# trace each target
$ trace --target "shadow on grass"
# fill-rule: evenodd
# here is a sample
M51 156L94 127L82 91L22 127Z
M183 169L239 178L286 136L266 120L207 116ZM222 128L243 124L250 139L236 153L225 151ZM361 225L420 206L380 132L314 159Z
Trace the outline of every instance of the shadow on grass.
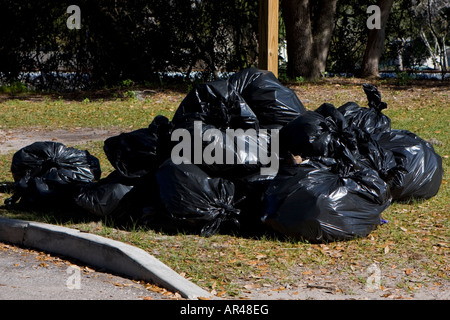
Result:
M137 230L142 231L151 231L169 236L190 235L200 235L201 228L171 219L165 212L159 211L148 213L135 212L130 214L129 213L119 216L97 216L90 213L83 209L71 204L39 205L30 206L25 204L21 204L20 202L10 205L0 204L0 215L8 218L40 222L51 224L66 226L81 224L88 224L101 222L102 225L124 231L132 232ZM289 241L290 239L265 226L261 221L255 220L246 220L237 225L228 221L222 223L217 233L219 235L228 235L240 238L255 239L268 238L283 241ZM10 185L0 190L11 191L11 185Z
M371 83L378 87L383 87L387 89L399 91L404 91L412 89L423 89L421 90L432 89L435 91L448 91L450 88L450 79L441 80L435 79L411 79L406 83L403 84L399 83L398 79L387 79L377 78L373 79L333 77L331 78L327 78L311 81L301 82L303 83L288 81L283 83L287 85L294 86L305 84L315 86L323 86L336 85L354 87L359 87L365 83Z
M80 102L86 101L87 98L90 101L105 101L128 100L131 98L136 97L139 93L145 96L150 97L155 94L160 93L173 93L186 95L192 87L192 84L187 82L175 82L161 85L141 86L124 87L120 86L91 90L59 92L35 91L25 91L17 94L5 93L0 93L0 103L9 100L23 100L39 102L39 101L52 100L60 100Z

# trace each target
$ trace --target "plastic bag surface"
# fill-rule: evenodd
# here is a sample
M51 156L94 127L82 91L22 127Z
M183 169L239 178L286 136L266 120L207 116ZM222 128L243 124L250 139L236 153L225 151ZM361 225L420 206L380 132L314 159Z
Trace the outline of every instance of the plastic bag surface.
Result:
M436 195L442 182L443 176L443 171L442 158L435 151L432 145L417 135L407 130L393 130L389 132L377 136L377 142L384 148L392 152L395 158L397 166L394 169L394 175L390 181L391 191L394 200L403 201L407 201L411 199L428 199Z
M108 159L113 167L126 177L133 178L137 178L142 177L156 170L161 163L170 156L170 137L172 125L166 117L162 116L156 116L148 128L143 128L128 132L115 136L109 138L104 141L104 151Z
M202 121L208 125L212 125L219 129L234 128L250 129L248 128L259 129L259 122L256 115L250 108L243 98L227 80L217 80L215 81L196 85L187 95L180 104L175 113L172 121L176 127L183 126L184 123L197 120Z
M365 169L347 174L340 173L333 169L334 159L321 159L323 160L306 161L300 165L283 167L267 189L265 197L265 209L263 217L263 222L284 235L313 242L346 240L358 237L365 237L381 223L381 214L390 204L391 199L388 186L378 175L375 170Z
M176 165L169 159L162 164L156 174L161 199L172 219L194 228L200 228L200 234L204 236L211 236L217 232L221 224L225 221L230 221L234 223L238 223L237 218L239 212L234 206L234 198L235 188L233 183L221 178L211 178L197 166L193 164L182 164Z
M122 176L116 171L114 171L105 178L97 182L94 182L80 188L80 191L74 202L82 208L97 216L109 216L116 210L124 196L134 187L131 185L127 185Z
M368 99L368 104L369 108L361 107L354 102L348 102L337 109L344 115L348 122L353 124L360 129L364 130L371 134L374 134L384 132L389 132L391 129L391 122L390 118L382 113L383 109L387 108L387 104L381 100L381 94L375 86L368 84L364 84L363 87L365 93Z
M11 172L15 181L16 191L9 203L14 203L20 199L22 203L35 204L40 203L44 203L49 199L56 202L63 201L71 199L79 184L89 183L98 180L101 174L101 170L99 160L87 151L65 146L64 144L56 142L48 141L46 142L36 142L19 150L14 154L11 165Z
M261 128L280 128L306 111L301 101L293 90L283 85L275 76L271 71L261 70L254 68L248 68L236 73L229 78L229 83L239 92L251 109L257 116Z

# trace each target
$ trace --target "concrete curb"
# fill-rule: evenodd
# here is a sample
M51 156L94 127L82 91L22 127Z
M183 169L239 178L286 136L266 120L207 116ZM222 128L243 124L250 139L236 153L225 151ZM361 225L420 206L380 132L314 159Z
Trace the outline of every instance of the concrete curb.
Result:
M174 292L179 292L182 297L189 299L212 298L211 294L184 278L150 254L143 250L127 244L92 234L84 233L74 229L41 223L0 217L0 241L37 249L60 255L79 260L87 264L135 279L152 282Z

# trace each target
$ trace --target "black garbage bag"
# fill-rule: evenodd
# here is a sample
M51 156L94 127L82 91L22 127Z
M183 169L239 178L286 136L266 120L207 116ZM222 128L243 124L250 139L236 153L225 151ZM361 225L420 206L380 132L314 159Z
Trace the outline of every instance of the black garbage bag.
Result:
M306 110L294 91L282 85L272 72L253 68L248 68L234 74L227 79L213 81L198 85L189 92L176 111L172 121L177 128L182 122L201 120L220 129L231 128L253 129L264 128L279 128L294 119Z
M156 174L161 200L165 206L171 218L176 222L187 228L192 228L199 231L202 236L210 236L216 233L222 223L227 222L238 224L237 217L239 213L234 206L234 198L235 188L233 183L225 179L219 178L211 178L197 166L193 164L175 164L169 159L162 164Z
M303 158L318 157L328 157L333 158L349 167L356 167L359 155L357 139L353 130L354 126L349 126L346 120L336 109L333 105L327 103L322 105L314 111L307 111L280 129L280 154L284 155L287 154L299 155Z
M154 173L160 164L170 156L170 136L172 129L172 125L168 119L162 115L158 115L147 128L143 128L108 138L104 142L104 151L112 166L124 176L130 178L137 178L142 177L152 172Z
M386 181L390 179L393 174L393 170L396 166L396 162L392 152L382 147L374 138L373 134L359 127L352 122L348 122L344 115L336 108L332 104L324 103L315 111L324 116L329 126L332 136L331 142L328 146L328 154L338 161L342 161L342 165L349 166L349 164L356 169L363 167L367 167L377 171L381 178Z
M395 158L397 166L394 169L394 174L389 182L393 199L399 201L407 201L413 199L429 199L437 194L443 179L443 172L442 159L435 151L432 145L417 135L407 130L392 130L391 132L383 133L376 136L376 140L383 148L392 152Z
M380 176L384 181L388 182L395 176L397 168L397 163L394 155L392 151L385 148L374 138L374 136L363 130L359 129L355 129L354 131L357 138L357 143L359 155L358 158L358 167L367 167L377 171Z
M344 115L336 108L332 104L324 103L314 111L307 111L296 119L288 124L280 130L280 147L282 155L289 154L299 155L303 158L318 157L328 157L333 158L340 163L341 168L347 167L347 170L355 170L363 167L367 167L376 170L383 179L389 179L396 164L394 157L392 152L380 146L371 134L352 123L347 121Z
M160 198L160 194L158 185L155 174L150 174L141 178L133 183L133 187L129 192L125 194L112 214L116 222L127 224L131 222L134 224L137 223L153 228L160 229L165 229L165 231L175 231L176 227L170 218Z
M170 223L160 198L159 191L155 175L151 174L137 179L132 179L122 176L118 171L114 171L105 178L96 183L92 183L82 187L75 201L78 206L97 216L107 216L113 220L115 225L129 226L131 224L144 224L150 227L162 227L166 228Z
M252 128L256 129L259 128L259 122L256 116L236 89L226 80L218 80L196 85L187 95L177 109L173 117L172 122L176 128L182 126L187 122L191 122L197 120L203 121L205 124L212 125L220 129L233 128L240 128L245 129Z
M368 104L369 108L361 107L354 102L348 102L337 109L342 113L349 123L353 124L360 129L364 130L371 134L374 134L382 132L387 132L391 130L391 122L390 118L382 113L383 109L387 108L387 104L381 100L381 95L377 88L369 84L364 84L363 87L365 93L368 99Z
M296 155L301 155L302 157L313 156L328 156L329 146L332 139L332 134L328 124L324 116L314 111L307 111L284 126L280 131L280 149L282 153L290 153Z
M6 200L6 204L12 204L20 200L21 204L34 205L56 205L60 203L72 203L73 197L78 191L78 186L98 180L101 175L100 161L86 150L81 150L71 147L67 147L62 143L47 141L49 142L36 142L19 150L14 154L11 166L11 170L15 183L15 192L12 198Z
M241 232L256 234L261 231L267 229L267 226L263 224L261 220L264 207L263 205L265 193L271 183L276 176L276 173L272 174L262 174L258 172L233 180L236 189L235 194L235 206L240 212L238 218Z
M280 128L306 111L302 103L294 91L281 84L281 83L271 71L261 70L254 68L247 68L232 75L228 80L231 85L239 92L251 109L257 116L261 128Z
M231 129L221 130L211 125L205 124L201 121L185 122L182 127L179 127L175 130L181 130L185 128L186 132L174 131L172 151L171 157L177 164L183 159L189 159L189 162L197 165L209 175L216 177L225 177L230 180L251 174L261 170L261 168L265 168L269 169L278 159L278 149L271 146L271 130L239 129Z
M92 182L81 187L79 193L75 199L76 204L90 213L100 217L109 216L113 214L126 194L132 190L133 186L128 184L126 179L117 171L114 171L105 178L97 182Z
M312 242L322 242L352 239L356 237L365 237L378 226L382 223L381 214L390 204L391 199L388 186L379 176L376 171L366 168L356 171L345 173L333 159L323 159L317 160L308 160L296 166L282 167L266 192L263 222L277 231L287 236Z

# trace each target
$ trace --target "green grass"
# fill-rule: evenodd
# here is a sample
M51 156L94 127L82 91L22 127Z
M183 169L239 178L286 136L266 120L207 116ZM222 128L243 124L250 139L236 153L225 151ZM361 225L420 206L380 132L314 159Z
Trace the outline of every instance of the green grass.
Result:
M25 96L21 98L8 99L2 103L2 112L0 115L0 125L4 128L38 127L51 128L62 128L91 127L100 128L119 127L132 129L146 127L152 120L155 116L160 114L171 118L179 103L181 97L180 93L173 92L156 94L145 99L144 101L136 99L115 99L109 100L99 99L93 100L86 98L81 101L73 100L65 100L61 98L53 99L48 97L40 98L29 97Z
M392 286L410 295L419 285L431 286L449 282L449 259L448 261L450 196L449 179L450 157L450 136L448 131L450 118L450 86L424 84L413 81L407 86L397 86L387 82L380 81L375 83L379 87L388 106L384 113L390 117L393 129L407 129L426 139L435 139L434 149L442 156L445 173L443 182L438 195L426 201L416 201L410 204L394 203L382 215L389 223L379 227L366 238L320 245L281 239L269 233L250 238L237 234L217 234L209 238L184 233L170 234L136 225L120 229L107 219L101 219L87 215L73 216L66 212L36 212L14 211L0 208L0 215L12 218L35 220L67 226L136 245L152 254L181 274L208 290L214 290L221 297L240 297L244 290L243 285L250 283L275 288L297 283L311 275L331 274L359 285L365 280L363 272L372 262L377 262L383 270L383 286ZM32 127L57 128L90 127L120 127L131 130L147 126L156 115L163 114L170 118L187 92L171 91L160 91L144 101L133 99L93 99L86 97L78 100L37 96L6 99L1 102L0 129L8 129ZM323 101L339 106L348 101L355 101L365 107L367 102L360 81L334 80L314 83L301 82L292 87L308 109L316 109ZM100 159L104 176L113 170L102 150L102 141L81 146ZM9 170L12 154L0 155L0 183L11 185L12 179ZM0 202L10 196L12 190L4 185L0 195Z

